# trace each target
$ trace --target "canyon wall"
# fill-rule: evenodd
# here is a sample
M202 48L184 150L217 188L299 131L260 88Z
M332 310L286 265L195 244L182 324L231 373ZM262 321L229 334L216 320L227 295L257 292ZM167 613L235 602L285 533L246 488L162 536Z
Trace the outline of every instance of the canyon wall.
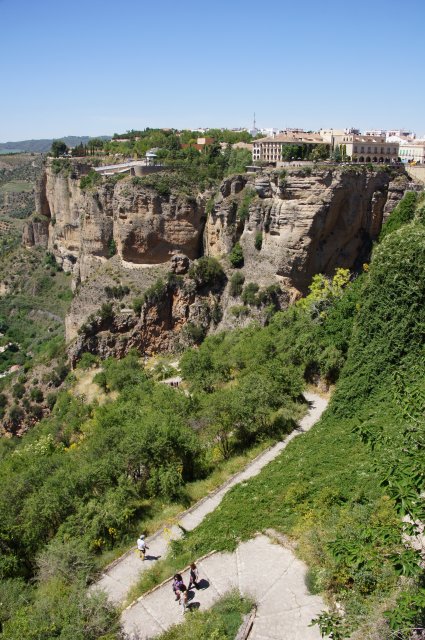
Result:
M37 215L24 230L24 243L28 246L42 244L48 247L64 270L72 273L75 295L66 324L67 340L75 340L72 353L75 361L83 350L121 355L132 347L148 352L171 348L185 324L199 325L204 332L213 327L226 328L236 320L228 311L241 301L229 294L229 286L197 292L185 275L183 284L164 287L163 297L137 314L131 311L133 297L140 295L160 277L167 283L167 273L186 273L190 262L204 255L219 258L229 281L233 272L228 256L236 242L240 242L244 256L243 274L246 282L256 282L261 288L274 284L280 287L279 309L306 290L315 273L332 274L337 267L356 269L368 260L373 241L377 238L383 221L409 186L406 174L381 167L376 172L353 166L290 171L266 170L258 174L237 175L224 179L216 192L181 194L172 189L159 192L141 178L103 179L101 183L85 189L80 188L80 178L88 169L75 163L60 170L50 162L36 190ZM98 313L102 304L110 299L110 291L118 284L127 286L119 305L112 295L115 312L106 323ZM212 310L218 306L221 312L212 323Z

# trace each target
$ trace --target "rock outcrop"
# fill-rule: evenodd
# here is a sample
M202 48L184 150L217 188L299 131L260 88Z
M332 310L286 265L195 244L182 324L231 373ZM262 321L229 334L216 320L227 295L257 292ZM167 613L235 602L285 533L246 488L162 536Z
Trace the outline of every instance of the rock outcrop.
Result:
M105 358L112 356L122 357L132 349L136 349L141 353L149 355L190 345L194 339L198 340L206 334L209 328L218 323L220 317L215 317L214 313L219 304L223 286L218 285L208 290L197 289L190 277L165 284L158 296L145 302L137 313L129 309L114 313L104 308L89 317L87 321L79 330L76 338L70 346L69 353L72 367L86 350Z
M22 241L23 245L29 248L33 246L41 246L47 250L49 238L49 220L46 218L38 218L37 216L28 221L24 226L22 236Z
M174 347L183 326L190 324L204 331L223 320L219 327L228 327L237 314L228 312L242 302L229 294L229 287L211 292L193 290L186 275L190 262L204 254L220 258L230 280L231 266L227 257L236 242L240 242L244 256L243 274L246 282L254 282L264 289L276 283L281 289L277 307L284 306L306 291L313 275L320 272L331 275L338 266L355 269L368 260L372 243L377 238L384 218L400 199L409 185L407 175L386 170L368 171L363 167L345 167L316 170L304 169L292 171L266 170L259 174L239 175L224 179L213 199L211 193L184 195L166 190L160 194L139 178L119 180L112 177L84 190L80 188L80 178L89 167L67 162L62 166L49 164L36 190L38 214L42 221L31 220L24 233L25 245L46 244L64 270L72 273L75 296L66 323L67 340L76 339L71 351L74 362L84 349L106 355L121 355L133 346L146 353ZM118 309L130 307L135 296L140 295L160 277L167 283L167 273L173 274L165 294L154 304L143 307L141 315ZM97 320L101 304L109 300L117 283L126 285L124 297L112 300L115 312L107 322ZM174 286L179 277L185 286ZM220 305L220 314L211 312Z
M216 197L211 214L208 219L205 235L206 251L212 255L220 255L228 253L236 240L240 241L244 252L245 270L260 282L279 275L283 283L302 292L306 291L314 273L332 274L337 267L356 268L368 258L372 243L379 235L387 205L393 208L402 196L407 186L407 178L398 177L395 184L387 171L370 172L354 167L347 168L315 172L308 176L302 171L279 176L278 172L260 174L252 178L245 176L237 176L238 193L241 180L246 184L237 197L233 197L231 187L222 188ZM238 217L245 195L250 190L247 219L243 225ZM258 248L258 234L261 234L261 249L255 248L256 236Z
M74 162L70 168L66 163L60 171L50 161L37 187L37 212L50 220L48 247L66 272L72 272L75 283L86 281L100 265L117 252L125 263L147 265L168 262L174 253L184 253L190 260L200 255L205 218L202 200L182 195L171 194L161 196L154 190L140 184L137 179L127 181L107 180L93 188L80 189L80 175L87 171L87 167ZM30 242L31 232L27 232L27 242Z

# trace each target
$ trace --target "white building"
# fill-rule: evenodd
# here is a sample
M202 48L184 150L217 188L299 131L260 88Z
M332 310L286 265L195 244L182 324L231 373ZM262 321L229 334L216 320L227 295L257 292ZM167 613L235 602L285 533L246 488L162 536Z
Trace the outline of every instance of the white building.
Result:
M412 163L425 164L425 140L416 140L409 142L405 142L400 145L399 151L399 155L402 162L407 163Z

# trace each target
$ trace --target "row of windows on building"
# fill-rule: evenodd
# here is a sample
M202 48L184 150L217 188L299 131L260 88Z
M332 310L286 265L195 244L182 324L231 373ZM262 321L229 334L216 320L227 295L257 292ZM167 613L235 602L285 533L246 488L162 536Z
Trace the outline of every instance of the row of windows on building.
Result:
M389 154L394 153L392 154L397 154L397 148L394 147L393 149L389 148L385 149L384 147L381 147L380 152L378 148L379 147L374 147L374 148L373 152L371 146L367 146L367 151L365 151L365 147L363 146L360 147L360 151L356 145L355 144L353 147L353 152L356 153L378 153L385 154L385 153Z

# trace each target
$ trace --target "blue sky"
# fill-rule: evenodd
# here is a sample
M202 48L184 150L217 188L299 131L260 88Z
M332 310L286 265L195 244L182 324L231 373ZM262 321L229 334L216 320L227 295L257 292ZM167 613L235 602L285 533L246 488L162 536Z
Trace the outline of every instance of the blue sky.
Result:
M266 2L247 0L179 0L85 0L0 0L0 142L32 138L106 134L147 127L250 126L255 110L259 126L319 128L324 127L410 127L419 134L425 133L424 0L359 0L355 2L340 0L270 0Z

